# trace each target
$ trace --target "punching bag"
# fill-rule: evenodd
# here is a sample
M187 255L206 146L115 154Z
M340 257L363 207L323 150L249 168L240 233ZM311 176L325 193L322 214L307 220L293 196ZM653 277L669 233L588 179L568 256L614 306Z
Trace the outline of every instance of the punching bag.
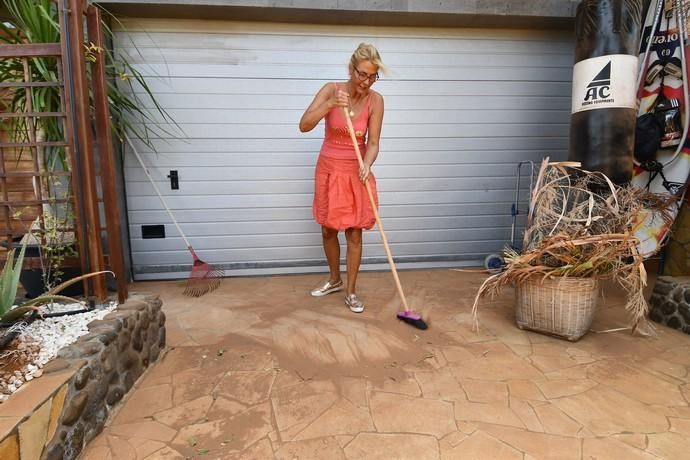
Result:
M583 169L605 173L616 185L631 181L633 169L633 156L637 110L637 94L636 81L638 73L638 58L644 0L582 0L577 8L575 23L576 45L573 78L569 160L581 162Z

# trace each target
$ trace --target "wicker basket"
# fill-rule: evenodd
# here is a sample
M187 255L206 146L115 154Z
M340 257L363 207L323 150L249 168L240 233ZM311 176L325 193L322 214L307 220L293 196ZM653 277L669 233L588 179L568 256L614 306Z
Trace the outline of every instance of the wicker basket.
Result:
M555 277L546 279L532 278L517 286L516 321L519 328L531 330L557 336L575 342L588 332L592 323L598 300L597 280L593 278L581 278Z

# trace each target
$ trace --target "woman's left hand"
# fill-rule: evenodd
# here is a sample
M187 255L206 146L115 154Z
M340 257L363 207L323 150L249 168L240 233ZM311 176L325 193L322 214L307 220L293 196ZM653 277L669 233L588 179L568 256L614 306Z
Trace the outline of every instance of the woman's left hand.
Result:
M363 184L366 183L367 180L371 172L371 166L366 163L364 163L360 168L359 172L359 176L360 180Z

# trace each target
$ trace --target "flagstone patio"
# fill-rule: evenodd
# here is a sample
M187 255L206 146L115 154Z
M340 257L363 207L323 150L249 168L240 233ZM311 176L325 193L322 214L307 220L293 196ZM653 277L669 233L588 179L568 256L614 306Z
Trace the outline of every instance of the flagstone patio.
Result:
M686 459L690 448L690 336L657 324L657 337L632 336L629 331L591 332L576 344L518 329L513 325L513 290L481 303L479 332L472 332L471 305L484 274L446 270L401 272L410 305L427 319L431 329L422 332L394 319L399 305L389 272L361 274L359 292L368 308L361 316L348 312L340 292L323 298L311 298L307 292L324 279L322 275L224 279L220 289L197 300L182 297L183 281L140 283L132 288L160 294L167 318L168 352L142 377L102 434L87 447L83 459L434 459ZM609 288L592 330L606 331L627 326L622 295Z

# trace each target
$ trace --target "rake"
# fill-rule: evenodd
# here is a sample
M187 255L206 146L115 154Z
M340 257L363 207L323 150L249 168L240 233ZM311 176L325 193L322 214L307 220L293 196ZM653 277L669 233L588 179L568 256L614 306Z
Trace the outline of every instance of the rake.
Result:
M224 271L216 268L212 265L200 259L197 255L168 206L150 173L129 136L125 133L125 138L127 141L164 207L185 243L193 259L192 268L183 294L192 297L199 297L216 289L220 286L221 279L224 275Z

